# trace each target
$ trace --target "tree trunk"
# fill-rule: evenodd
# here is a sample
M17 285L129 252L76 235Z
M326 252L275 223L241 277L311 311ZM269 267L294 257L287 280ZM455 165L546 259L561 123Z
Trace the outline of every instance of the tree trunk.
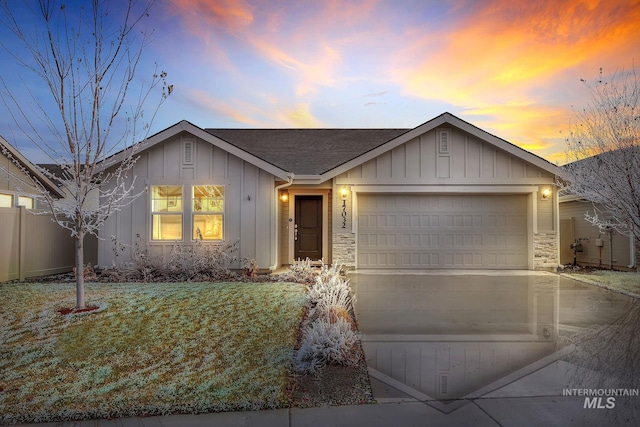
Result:
M75 249L76 271L76 309L85 309L84 279L84 254L83 247L84 233L79 233L76 237Z

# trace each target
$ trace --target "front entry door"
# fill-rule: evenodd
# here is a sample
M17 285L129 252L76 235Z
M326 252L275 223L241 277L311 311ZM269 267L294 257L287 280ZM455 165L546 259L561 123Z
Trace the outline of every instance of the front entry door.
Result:
M322 257L322 207L323 203L322 196L295 196L295 203L294 243L294 260L310 258L312 260L320 260Z

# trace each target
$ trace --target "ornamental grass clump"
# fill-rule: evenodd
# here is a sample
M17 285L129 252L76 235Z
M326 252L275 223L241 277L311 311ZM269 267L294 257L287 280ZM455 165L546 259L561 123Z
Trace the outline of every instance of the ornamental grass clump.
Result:
M310 259L306 258L305 260L298 259L291 264L287 272L281 275L281 280L310 285L313 284L317 275L318 271L317 267L314 267Z
M358 345L359 341L355 322L351 313L354 300L351 295L347 280L341 275L342 268L339 264L329 267L323 263L319 273L315 278L315 282L308 291L309 311L308 316L302 329L302 339L299 348L294 357L294 369L301 373L311 373L316 372L328 364L350 366L356 366L359 361Z

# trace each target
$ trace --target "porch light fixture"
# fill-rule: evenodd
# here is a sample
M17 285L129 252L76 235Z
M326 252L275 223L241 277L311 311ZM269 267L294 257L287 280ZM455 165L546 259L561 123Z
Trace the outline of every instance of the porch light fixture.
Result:
M283 202L287 202L288 200L288 194L287 192L283 192L280 197L281 201Z
M547 200L551 197L552 193L552 191L550 187L545 187L542 189L541 196L542 200Z
M346 187L344 186L343 186L340 191L340 193L342 200L346 200L348 195L348 191Z

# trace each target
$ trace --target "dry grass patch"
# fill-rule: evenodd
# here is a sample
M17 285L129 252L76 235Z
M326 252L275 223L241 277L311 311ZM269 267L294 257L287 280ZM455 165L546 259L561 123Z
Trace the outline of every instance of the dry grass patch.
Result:
M57 310L74 305L74 284L13 284L0 286L0 418L2 424L189 412L194 413L215 411L271 408L286 405L286 385L297 330L304 312L306 286L293 284L190 283L186 284L87 284L88 303L98 305L100 309L91 313L63 316Z
M572 278L631 296L640 298L640 273L634 272L627 272L603 270L594 270L586 272L576 272L562 273Z

